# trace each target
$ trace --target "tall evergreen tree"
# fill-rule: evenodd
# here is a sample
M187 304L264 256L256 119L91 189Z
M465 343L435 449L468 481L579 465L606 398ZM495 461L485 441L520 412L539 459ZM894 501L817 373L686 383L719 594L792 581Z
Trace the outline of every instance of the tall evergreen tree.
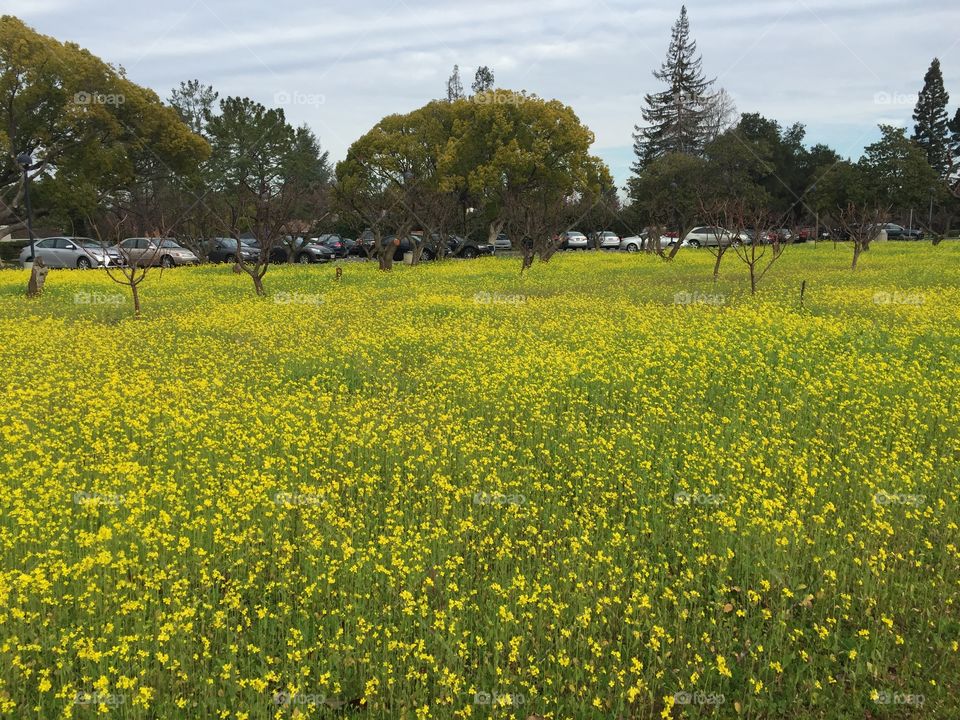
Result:
M652 160L670 153L700 154L709 133L708 121L713 99L709 92L714 80L706 80L702 70L702 58L698 56L696 43L691 37L686 7L682 6L680 18L674 24L667 56L659 71L654 71L654 77L668 85L664 91L645 95L645 108L641 111L646 127L635 126L634 149L637 159L632 168L638 173Z
M493 89L494 85L494 75L492 70L487 66L480 66L477 71L472 86L473 93L483 93Z
M941 177L945 177L949 169L948 148L948 131L949 117L947 111L949 97L945 89L939 60L934 58L925 76L923 88L919 95L913 118L916 123L913 139L924 149L929 163Z
M955 174L960 172L960 107L949 124L950 135L949 142L949 150L952 169Z
M447 99L451 102L464 98L464 91L461 79L458 65L455 65L452 73L447 82Z

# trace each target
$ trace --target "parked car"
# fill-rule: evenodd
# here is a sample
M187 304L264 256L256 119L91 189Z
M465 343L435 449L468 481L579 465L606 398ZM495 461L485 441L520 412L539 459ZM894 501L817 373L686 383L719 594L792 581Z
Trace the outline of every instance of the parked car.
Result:
M614 249L619 248L621 239L617 234L611 231L601 231L593 234L592 240L593 247L598 247L602 249Z
M290 248L289 241L277 240L269 249L269 261L273 264L282 264L288 262L290 258ZM253 248L259 253L263 251L263 244L257 239L244 239L243 242Z
M488 243L480 243L458 236L450 236L447 241L448 253L453 256L467 259L471 259L483 255L493 255L496 245Z
M335 260L337 256L335 250L317 239L308 239L298 238L292 242L295 262L300 264L321 263L329 262Z
M105 248L99 243L89 238L71 237L53 237L37 240L34 245L36 258L41 258L46 266L53 268L65 268L88 269L98 267L122 265L122 257L114 248ZM31 256L31 249L28 244L19 253L19 261L21 265L34 260Z
M587 249L589 246L588 238L582 233L577 231L567 231L558 236L558 240L562 241L561 247L564 249Z
M311 243L318 243L324 245L329 248L334 252L335 257L340 258L347 257L350 253L350 248L344 238L336 234L326 234L310 240Z
M177 266L198 264L200 260L194 253L178 244L175 240L168 238L129 238L122 241L119 245L120 251L130 263L143 267L148 266L159 266L170 268Z
M239 245L239 256L246 262L257 262L260 255L260 249L254 245L254 241L248 240L238 242L235 238L213 238L204 242L204 247L208 261L216 263L228 262L237 263Z
M695 248L702 247L717 247L723 245L736 245L750 240L743 231L735 233L716 226L699 226L688 232L683 241L683 243Z
M924 238L924 232L919 229L909 229L897 224L891 223L885 223L878 228L878 231L886 230L888 239L893 240L920 240Z
M508 236L504 233L500 233L496 239L494 245L496 250L512 250L512 242Z
M619 249L623 251L634 253L647 248L648 235L648 231L644 230L638 235L626 237L622 238L619 244ZM676 233L671 234L665 234L660 236L660 245L662 249L666 249L677 243Z
M818 233L817 229L812 226L799 228L795 242L805 242L815 238L820 239L829 239L831 235L830 231L828 228L821 226Z

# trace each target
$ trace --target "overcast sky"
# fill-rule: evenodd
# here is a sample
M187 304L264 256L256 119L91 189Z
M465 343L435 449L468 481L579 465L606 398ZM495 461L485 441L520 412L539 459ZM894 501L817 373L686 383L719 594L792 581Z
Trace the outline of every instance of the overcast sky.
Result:
M596 135L595 152L607 161L621 186L629 173L633 127L640 119L643 93L660 89L650 72L662 62L681 3L658 0L496 0L481 3L456 0L367 0L355 3L296 0L161 0L0 0L2 13L18 15L40 32L80 44L109 62L124 66L133 81L154 88L164 99L181 80L198 78L225 95L247 95L268 105L283 105L291 121L311 125L334 161L343 157L349 144L386 114L411 110L443 94L453 64L459 64L467 88L478 65L492 66L499 87L525 90L570 104ZM786 124L801 121L808 127L808 142L827 142L845 156L859 157L865 144L878 137L877 122L907 125L926 69L934 56L940 57L953 109L960 103L960 4L955 0L732 0L726 2L691 0L687 5L706 73L733 96L740 111L757 112Z

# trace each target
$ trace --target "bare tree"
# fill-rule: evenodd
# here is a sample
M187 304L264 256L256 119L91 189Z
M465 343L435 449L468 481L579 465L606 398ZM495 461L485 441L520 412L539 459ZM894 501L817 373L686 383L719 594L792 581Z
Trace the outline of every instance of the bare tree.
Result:
M764 207L752 206L742 200L736 199L730 201L727 206L726 215L728 225L737 228L735 232L739 235L744 228L752 228L753 236L748 242L730 244L738 259L747 266L750 280L751 294L755 294L758 284L781 256L784 249L783 239L777 230L778 223Z
M159 243L152 253L141 254L134 252L123 244L125 228L134 223L136 219L121 210L107 215L97 223L89 219L88 223L96 235L104 256L108 261L112 257L115 261L104 264L104 269L113 282L128 288L131 294L135 317L141 317L141 308L139 288L152 268L156 266ZM158 234L160 238L167 237L169 228L165 228Z
M871 243L879 234L881 226L886 220L887 213L876 208L851 202L846 207L839 210L837 218L839 225L849 237L853 245L853 256L851 269L856 271L861 254L869 249Z

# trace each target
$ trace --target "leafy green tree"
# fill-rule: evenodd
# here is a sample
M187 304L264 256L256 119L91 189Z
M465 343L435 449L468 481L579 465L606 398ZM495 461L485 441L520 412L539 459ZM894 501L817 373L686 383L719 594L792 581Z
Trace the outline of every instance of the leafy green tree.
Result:
M947 176L949 168L949 117L947 111L949 97L945 89L939 59L934 58L924 78L924 85L918 97L918 101L913 114L915 125L913 139L925 152L928 162L941 178Z
M172 91L168 102L177 112L182 120L196 135L205 136L206 125L213 116L219 95L212 86L202 85L198 79L180 82L180 86Z
M472 84L472 89L474 94L483 94L489 92L494 88L495 82L493 71L487 66L482 66L477 69L474 80Z
M313 219L304 213L315 213L317 204L329 175L327 155L321 152L319 142L307 127L296 128L287 123L283 109L269 109L247 98L230 97L220 102L220 114L210 120L207 129L213 153L205 169L207 181L214 195L211 199L220 226L231 236L238 239L242 233L252 233L259 241L261 253L257 263L249 264L239 255L237 265L250 276L258 295L264 295L263 280L278 244L304 227L313 225Z
M698 154L713 130L711 119L716 120L716 108L711 106L712 98L709 91L714 81L705 79L702 69L702 59L698 56L696 43L691 37L686 7L682 6L679 18L673 26L671 40L666 59L659 70L653 73L655 78L668 86L663 91L646 95L642 115L645 126L635 126L634 150L636 158L633 168L638 175L652 160L670 153Z
M603 188L613 184L610 174L604 163L588 152L594 140L593 133L582 124L572 109L558 101L506 90L494 90L453 104L454 118L452 135L439 164L444 188L463 197L489 219L489 241L493 242L506 225L510 226L512 239L520 244L524 256L523 268L529 267L535 255L545 262L557 248L552 239L562 228L568 206L583 196L597 197Z
M128 199L131 194L150 191L151 185L193 171L209 152L207 144L182 123L174 110L163 105L156 94L129 81L122 72L72 43L63 43L34 31L14 16L1 16L0 21L0 224L22 228L24 216L22 170L15 160L20 153L29 153L34 160L30 174L37 185L35 208L39 217L47 215L67 224L96 213L102 204Z
M867 147L860 162L863 172L868 201L876 207L902 214L912 209L925 207L929 201L932 189L937 188L942 184L937 173L928 162L926 152L916 143L907 137L905 129L881 124L881 139Z
M636 212L648 225L649 242L647 249L660 255L666 259L672 259L681 247L679 242L674 244L667 255L660 246L661 230L666 227L675 232L681 240L700 218L702 210L702 200L706 191L707 161L703 158L683 153L671 153L652 161L639 176L631 178L628 182L628 192Z

